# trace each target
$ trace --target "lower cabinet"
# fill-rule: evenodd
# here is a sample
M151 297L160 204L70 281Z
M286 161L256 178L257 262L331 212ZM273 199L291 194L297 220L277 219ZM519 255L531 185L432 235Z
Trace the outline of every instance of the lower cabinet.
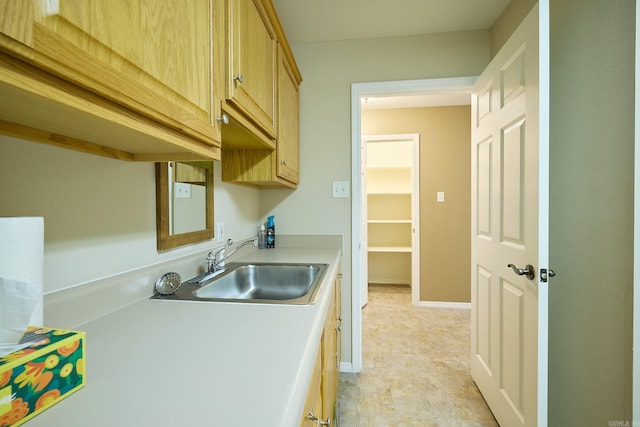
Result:
M321 346L317 355L311 380L301 421L301 427L308 427L317 426L322 415L322 398L321 391L322 369L322 360L321 356L322 348Z
M341 275L338 276L335 282L334 297L328 308L322 337L317 356L315 365L308 392L304 410L301 421L301 426L336 425L337 413L337 405L339 378L339 367L341 355L340 334L341 312Z

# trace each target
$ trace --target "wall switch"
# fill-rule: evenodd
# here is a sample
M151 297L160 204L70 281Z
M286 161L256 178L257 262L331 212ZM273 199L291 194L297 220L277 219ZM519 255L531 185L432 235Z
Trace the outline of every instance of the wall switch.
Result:
M349 196L349 182L335 182L335 180L332 184L332 197L335 198L348 198Z
M216 242L224 242L225 240L225 235L224 222L222 221L217 221L216 224Z
M191 188L190 184L175 182L174 187L175 198L191 198Z
M437 202L441 203L445 201L445 193L443 192L437 192Z

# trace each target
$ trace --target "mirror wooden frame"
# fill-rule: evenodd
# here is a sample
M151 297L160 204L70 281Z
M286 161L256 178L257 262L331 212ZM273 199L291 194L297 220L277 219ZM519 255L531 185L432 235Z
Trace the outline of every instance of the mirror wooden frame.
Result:
M213 215L213 162L198 162L200 166L206 169L206 229L180 234L172 235L169 233L170 227L169 204L169 193L168 189L169 181L167 162L156 163L156 204L157 246L158 251L165 250L192 243L196 243L214 238Z

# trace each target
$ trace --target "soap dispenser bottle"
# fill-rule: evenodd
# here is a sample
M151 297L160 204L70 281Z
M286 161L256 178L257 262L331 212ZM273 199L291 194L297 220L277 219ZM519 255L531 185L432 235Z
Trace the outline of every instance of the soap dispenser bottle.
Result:
M267 241L266 235L266 231L264 223L260 226L258 233L258 245L259 249L264 249L266 246L266 239Z
M267 222L266 248L275 248L275 230L274 217L273 215L268 217Z

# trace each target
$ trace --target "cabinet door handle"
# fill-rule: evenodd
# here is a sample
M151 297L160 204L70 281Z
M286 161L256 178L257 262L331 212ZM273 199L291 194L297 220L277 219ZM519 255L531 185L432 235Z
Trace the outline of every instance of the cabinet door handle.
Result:
M243 83L244 78L242 73L238 73L237 75L233 76L233 80L238 82L239 83Z
M286 160L282 160L281 163L281 165L285 166L287 165L287 161Z
M216 117L216 121L219 123L224 123L222 124L227 125L229 122L229 116L225 113L218 117Z
M331 424L331 419L329 418L326 420L322 420L317 417L313 414L312 410L311 409L308 415L307 414L307 419L311 420L313 422L317 425L321 425L330 426Z

